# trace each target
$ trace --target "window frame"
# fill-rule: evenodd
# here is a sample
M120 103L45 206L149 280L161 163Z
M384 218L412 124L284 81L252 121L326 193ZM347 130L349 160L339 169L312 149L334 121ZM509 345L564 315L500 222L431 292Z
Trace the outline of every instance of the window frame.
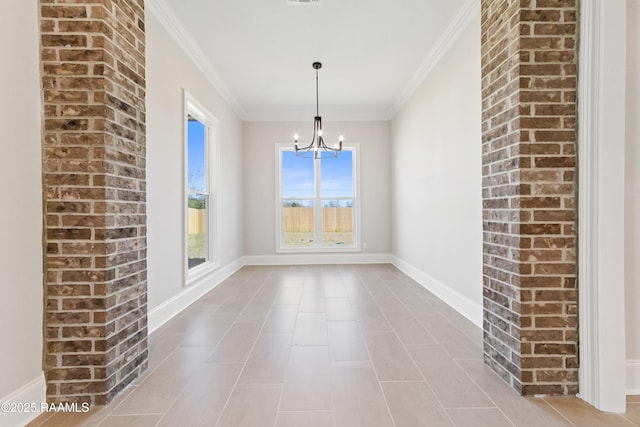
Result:
M276 196L276 253L339 253L362 252L361 237L360 162L360 143L343 143L343 151L350 151L352 155L352 167L353 193L352 197L321 197L321 161L331 161L331 158L314 160L314 175L315 195L313 199L314 203L315 233L315 246L306 246L294 247L284 245L282 225L283 218L282 213L282 151L295 151L291 143L276 144L275 155L275 163L276 171L275 176ZM322 200L339 200L341 199L353 199L353 238L354 244L350 246L320 246L322 239ZM286 200L294 200L297 198L286 198ZM300 200L309 200L309 198L300 198Z
M219 180L219 154L218 150L219 120L214 116L188 92L184 89L183 140L183 190L182 201L183 205L182 218L183 286L187 287L220 267L219 254L221 229L220 224L220 210L218 186ZM194 192L189 187L188 152L188 125L189 117L193 117L205 126L205 171L206 192L194 191L199 194L207 194L208 202L206 209L208 259L202 264L189 268L188 235L189 194Z

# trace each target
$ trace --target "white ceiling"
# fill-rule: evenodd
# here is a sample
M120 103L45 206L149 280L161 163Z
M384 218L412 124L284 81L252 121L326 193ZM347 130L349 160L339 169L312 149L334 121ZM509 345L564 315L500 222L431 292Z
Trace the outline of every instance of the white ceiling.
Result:
M190 50L240 116L246 120L289 120L308 119L315 114L315 72L311 65L315 60L324 63L319 72L320 113L326 120L389 119L426 74L438 55L438 51L457 30L479 0L323 0L319 5L291 5L288 0L153 0L151 10L187 44L192 44Z

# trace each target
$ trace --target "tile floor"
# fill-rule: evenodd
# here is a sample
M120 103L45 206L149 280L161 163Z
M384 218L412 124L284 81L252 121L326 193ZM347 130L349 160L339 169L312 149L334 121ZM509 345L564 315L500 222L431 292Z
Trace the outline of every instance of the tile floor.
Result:
M277 427L478 426L640 426L640 398L630 396L625 416L600 413L577 398L521 398L482 364L482 331L391 265L333 266L245 267L150 336L149 367L145 375L127 388L110 406L92 409L88 414L45 414L29 425L34 426L215 426L219 427L264 426Z

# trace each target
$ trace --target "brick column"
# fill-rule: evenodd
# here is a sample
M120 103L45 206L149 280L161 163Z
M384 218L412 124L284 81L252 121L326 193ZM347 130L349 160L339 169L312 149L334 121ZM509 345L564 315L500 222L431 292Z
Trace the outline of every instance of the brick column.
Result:
M484 349L486 362L521 394L575 394L577 389L576 194L576 74L577 46L576 0L482 0L483 194L484 266Z
M147 353L145 139L145 45L143 0L41 0L41 64L44 106L43 143L43 168L46 259L45 264L45 329L44 364L48 402L89 402L95 405L104 405L146 368Z

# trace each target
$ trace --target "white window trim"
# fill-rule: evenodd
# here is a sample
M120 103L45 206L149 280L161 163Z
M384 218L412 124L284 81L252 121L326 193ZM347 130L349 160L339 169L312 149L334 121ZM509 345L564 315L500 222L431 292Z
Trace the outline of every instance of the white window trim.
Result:
M361 215L360 170L360 143L347 143L343 144L343 150L353 150L354 183L353 190L354 210L354 245L346 247L290 247L284 245L282 239L283 235L282 230L282 208L281 204L282 196L282 190L281 186L282 176L281 151L292 151L292 144L276 144L275 155L275 165L277 170L275 175L276 201L275 205L276 209L276 253L349 253L362 251L361 238ZM320 236L321 230L321 221L316 221L316 236ZM318 162L314 161L314 168L316 177L319 173L318 168ZM321 209L316 202L314 205L315 209ZM321 199L317 193L316 200Z
M214 116L188 92L184 89L183 140L183 193L182 197L183 209L182 221L183 285L188 286L207 276L220 267L219 254L221 230L220 217L219 188L219 147L218 140L220 135L219 120ZM207 143L205 156L208 158L207 177L209 200L207 223L210 238L208 251L209 259L202 264L190 269L188 265L188 244L187 240L188 228L188 205L187 200L189 191L188 182L188 128L187 124L189 115L193 116L206 126L206 133Z

